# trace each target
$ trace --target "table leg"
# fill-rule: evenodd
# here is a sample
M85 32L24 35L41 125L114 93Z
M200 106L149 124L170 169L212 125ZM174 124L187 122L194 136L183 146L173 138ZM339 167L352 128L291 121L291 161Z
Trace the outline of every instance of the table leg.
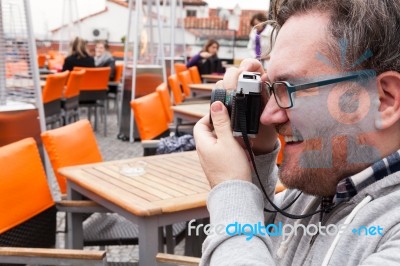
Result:
M156 255L158 251L158 226L157 217L141 217L139 220L139 266L148 266L157 265L156 259Z
M66 247L72 249L83 249L83 229L82 225L83 219L83 214L81 213L67 212L67 238ZM82 196L77 192L73 190L68 185L68 199L73 200L81 200Z

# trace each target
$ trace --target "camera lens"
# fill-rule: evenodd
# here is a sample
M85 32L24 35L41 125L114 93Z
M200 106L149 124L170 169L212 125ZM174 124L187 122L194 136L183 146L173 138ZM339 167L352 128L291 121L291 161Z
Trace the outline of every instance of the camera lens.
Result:
M229 116L231 117L232 105L232 99L234 92L235 91L222 89L215 88L214 90L213 88L211 95L211 99L210 104L211 104L216 101L219 101L223 103L226 107L228 111ZM210 114L210 121L212 125L211 113Z

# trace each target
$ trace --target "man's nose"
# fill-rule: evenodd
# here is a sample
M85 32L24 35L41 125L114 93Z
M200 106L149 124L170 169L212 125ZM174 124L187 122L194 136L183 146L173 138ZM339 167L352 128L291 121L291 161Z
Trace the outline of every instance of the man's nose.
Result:
M283 109L279 107L273 94L271 96L266 105L262 113L260 118L260 122L265 125L282 124L286 123L289 119L287 115L286 109Z

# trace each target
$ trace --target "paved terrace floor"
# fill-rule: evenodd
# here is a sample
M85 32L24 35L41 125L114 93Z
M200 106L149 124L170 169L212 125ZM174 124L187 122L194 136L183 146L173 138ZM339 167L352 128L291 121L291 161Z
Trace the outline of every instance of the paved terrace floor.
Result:
M136 142L132 143L116 139L118 134L117 117L115 111L110 110L107 120L108 130L107 138L103 136L103 123L100 121L97 132L95 132L98 144L104 161L108 161L142 156L143 150L140 142ZM107 252L107 261L112 262L129 262L137 263L138 259L138 246L106 246L105 249ZM57 239L56 244L58 248L65 248L65 234L63 233L65 226L65 213L59 213L57 218ZM184 255L184 239L175 249L175 254ZM85 247L85 249L94 250L98 250L102 247ZM86 112L82 112L80 116L81 119L87 118ZM54 190L58 190L58 188L53 180L53 186ZM50 179L55 180L53 175ZM126 264L120 264L123 265L128 265ZM136 264L128 264L132 265Z

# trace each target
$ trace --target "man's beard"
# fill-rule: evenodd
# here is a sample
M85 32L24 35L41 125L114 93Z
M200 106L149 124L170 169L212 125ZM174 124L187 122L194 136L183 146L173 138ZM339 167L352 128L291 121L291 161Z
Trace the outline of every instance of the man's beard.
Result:
M317 135L326 137L318 139L311 139L303 141L304 150L299 154L292 155L286 158L284 152L284 159L280 168L279 175L281 181L286 187L300 190L307 194L319 196L331 196L335 194L337 185L339 181L362 170L381 157L374 147L367 146L358 144L359 141L363 142L363 138L359 138L340 134L340 129L333 127L329 129L325 128L323 132L319 132Z

